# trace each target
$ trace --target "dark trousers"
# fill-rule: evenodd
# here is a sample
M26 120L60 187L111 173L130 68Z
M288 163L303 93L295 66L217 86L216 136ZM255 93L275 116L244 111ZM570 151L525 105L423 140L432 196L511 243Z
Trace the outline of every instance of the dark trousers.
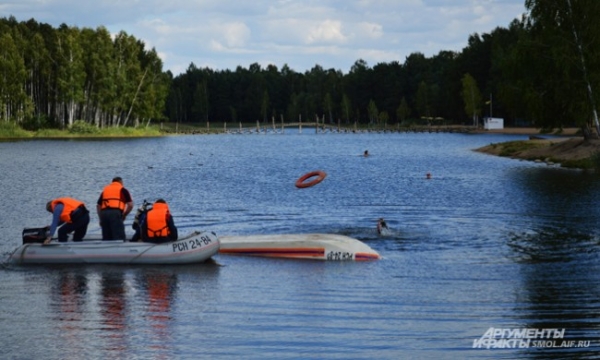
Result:
M168 237L157 237L149 238L147 237L142 241L152 243L157 243L157 244L169 242L175 240L173 240Z
M89 211L84 208L79 208L71 213L71 218L72 222L68 223L68 222L59 227L58 232L58 242L66 242L68 237L69 233L73 232L73 241L81 241L86 234L89 222L90 222Z
M102 232L102 236L103 240L126 240L125 230L123 220L122 212L118 209L108 208L100 211L100 220Z

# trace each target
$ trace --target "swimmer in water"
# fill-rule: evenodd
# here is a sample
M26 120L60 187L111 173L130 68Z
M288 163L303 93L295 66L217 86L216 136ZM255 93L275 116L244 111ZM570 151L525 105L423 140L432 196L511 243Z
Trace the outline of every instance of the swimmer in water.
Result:
M377 233L380 235L382 235L382 233L388 230L390 230L389 229L384 219L382 218L381 217L378 221L377 226Z

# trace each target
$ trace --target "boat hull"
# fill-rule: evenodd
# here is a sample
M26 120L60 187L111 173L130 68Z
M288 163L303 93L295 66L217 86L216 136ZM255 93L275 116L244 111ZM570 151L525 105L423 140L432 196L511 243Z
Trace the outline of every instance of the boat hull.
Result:
M62 243L54 242L47 245L43 245L38 243L24 244L15 250L8 259L11 264L187 264L204 262L217 253L221 243L214 232L194 232L174 242L158 244L138 242L87 240L80 242L66 242Z
M259 256L285 258L339 261L363 261L380 259L380 255L366 244L356 239L342 235L332 234L279 234L275 235L226 236L220 238L221 244L219 253L223 254Z

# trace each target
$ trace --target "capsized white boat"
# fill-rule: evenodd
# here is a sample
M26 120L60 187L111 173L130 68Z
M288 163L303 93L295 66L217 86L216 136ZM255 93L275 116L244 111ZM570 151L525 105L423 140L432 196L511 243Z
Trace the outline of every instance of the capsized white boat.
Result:
M342 261L360 261L380 259L380 255L366 244L358 240L344 235L312 233L313 234L282 234L235 236L220 236L221 245L219 254L230 254L301 259L308 259Z
M9 262L13 264L142 264L187 264L204 262L217 253L220 245L220 241L214 232L194 232L173 242L159 244L140 242L108 241L85 239L80 242L58 242L54 241L46 245L39 243L26 243L17 248L10 256Z

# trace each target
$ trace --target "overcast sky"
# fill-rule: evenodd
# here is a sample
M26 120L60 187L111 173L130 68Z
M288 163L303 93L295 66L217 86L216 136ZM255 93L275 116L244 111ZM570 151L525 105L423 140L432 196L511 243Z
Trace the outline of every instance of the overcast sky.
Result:
M333 68L347 74L357 59L364 59L370 68L378 63L403 62L410 53L420 52L430 57L443 50L460 51L466 46L469 35L489 33L497 27L508 27L510 22L525 13L524 0L229 0L0 0L0 17L14 16L19 21L34 20L57 27L63 23L69 26L96 28L104 25L112 34L122 30L146 43L147 50L154 47L164 62L164 70L171 70L175 76L185 71L191 63L216 70L246 68L254 62L264 66L272 63L280 69L285 63L296 72L308 71L317 64L326 69Z

